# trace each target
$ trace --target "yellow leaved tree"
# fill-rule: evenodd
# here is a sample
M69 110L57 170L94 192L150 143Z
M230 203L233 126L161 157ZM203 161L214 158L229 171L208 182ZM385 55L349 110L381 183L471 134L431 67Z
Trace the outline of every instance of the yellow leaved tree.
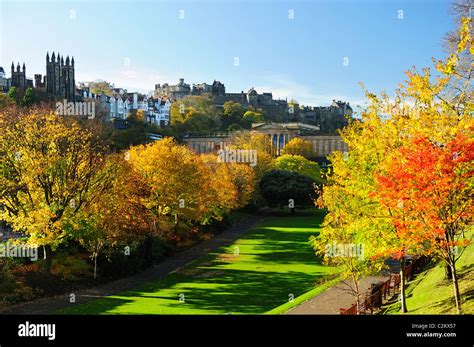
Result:
M150 191L150 195L142 200L144 204L151 212L158 229L162 233L166 234L170 237L177 237L180 225L201 221L210 212L216 197L210 178L210 170L197 155L185 146L176 144L172 138L166 138L152 144L133 147L129 150L129 159L131 167L142 176Z
M372 260L374 265L389 257L400 260L402 312L406 312L404 277L405 258L409 255L419 255L431 251L423 249L423 237L411 238L402 232L400 225L406 223L403 202L389 206L382 204L377 184L377 178L389 169L397 149L403 146L407 147L416 137L424 137L437 146L444 146L458 136L473 137L473 87L471 77L474 65L463 66L460 74L460 55L474 55L472 32L472 20L464 17L461 22L457 50L444 60L435 62L436 74L429 67L419 71L414 68L406 73L408 78L395 92L393 96L383 93L379 96L366 92L369 103L360 120L353 121L341 132L341 136L348 146L348 153L335 152L330 155L332 166L328 175L328 183L325 187L319 203L329 209L321 235L313 238L313 244L320 255L325 255L325 245L333 243L361 243L364 247L364 257ZM338 257L331 260L345 267L347 276L355 282L368 271L366 267L352 266L353 260L348 257ZM456 297L457 309L460 313L460 299ZM378 265L372 269L378 272ZM447 248L446 253L454 252Z
M110 173L104 170L106 147L102 145L99 137L81 126L74 118L59 116L47 109L36 108L29 110L0 110L0 186L0 219L10 224L14 230L24 233L28 238L28 243L34 246L43 246L46 256L44 271L50 272L53 251L69 236L62 224L97 198L110 185Z

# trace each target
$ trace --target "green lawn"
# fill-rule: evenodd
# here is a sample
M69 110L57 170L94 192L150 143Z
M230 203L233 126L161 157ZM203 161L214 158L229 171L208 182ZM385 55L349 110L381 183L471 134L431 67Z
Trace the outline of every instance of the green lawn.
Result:
M444 266L444 262L438 262L435 266L417 275L407 288L407 308L410 314L456 314L453 290L452 281L445 279ZM470 232L468 235L471 239L471 243L467 247L457 263L457 269L459 280L459 287L462 298L462 309L464 314L474 314L474 243L472 239L474 233ZM401 306L397 303L389 307L386 313L393 314L398 314Z
M248 232L229 247L221 249L189 264L177 272L170 274L163 279L141 285L134 290L92 301L83 305L69 308L58 313L79 314L223 314L227 313L240 314L261 314L288 303L291 295L295 298L320 286L322 291L328 285L323 282L336 276L336 269L322 265L316 257L308 242L310 235L316 234L324 215L323 211L314 210L298 216L273 216L265 218L255 229ZM180 303L180 297L185 299Z

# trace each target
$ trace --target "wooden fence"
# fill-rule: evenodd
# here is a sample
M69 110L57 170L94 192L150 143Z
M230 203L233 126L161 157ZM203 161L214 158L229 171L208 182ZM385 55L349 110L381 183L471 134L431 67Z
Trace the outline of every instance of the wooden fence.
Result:
M380 308L385 300L391 296L389 295L395 295L400 289L400 274L396 273L391 273L389 278L385 282L374 283L372 287L368 289L364 297L360 300L359 309L357 309L357 302L347 309L343 308L339 309L341 315L373 314L374 310ZM405 278L407 282L412 279L415 267L422 263L426 264L426 259L422 258L411 262L410 264L405 266Z

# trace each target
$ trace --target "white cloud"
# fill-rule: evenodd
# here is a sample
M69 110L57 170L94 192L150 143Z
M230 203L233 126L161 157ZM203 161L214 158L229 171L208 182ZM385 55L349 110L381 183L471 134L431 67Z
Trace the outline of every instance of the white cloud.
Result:
M314 106L326 106L331 104L333 100L339 100L348 102L353 106L364 106L367 100L345 95L333 95L335 94L328 95L315 93L311 88L303 84L294 81L284 76L270 76L265 78L267 83L254 87L259 93L264 92L272 92L274 98L287 99L296 99L300 104Z
M77 75L76 81L87 81L104 80L113 84L117 87L123 88L132 91L138 91L143 93L147 93L155 89L154 88L155 84L176 81L177 83L178 78L150 69L134 69L126 66L124 69L119 69L104 71L102 72L101 76L84 74Z

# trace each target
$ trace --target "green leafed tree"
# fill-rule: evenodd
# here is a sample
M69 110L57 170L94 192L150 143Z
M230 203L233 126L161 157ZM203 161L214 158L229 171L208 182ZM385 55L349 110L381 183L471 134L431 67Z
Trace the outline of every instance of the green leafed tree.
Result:
M304 175L311 178L317 183L321 183L321 174L319 165L315 162L313 162L299 155L293 155L285 154L275 159L275 165L277 169L294 172Z
M112 88L114 87L113 84L106 81L95 81L89 83L89 87L91 92L98 95L103 94L110 96L112 95Z
M19 99L19 95L18 91L16 87L10 87L10 88L7 94L8 94L9 98L14 101L14 102L18 104Z
M33 89L30 87L31 88L27 88L21 100L21 105L25 107L29 107L32 106L35 101L36 98L35 97Z
M314 180L308 177L295 172L279 170L271 170L264 174L259 184L260 191L270 207L280 207L289 206L293 215L296 206L303 207L312 206L316 195L314 187Z
M170 110L170 122L175 131L176 135L179 136L185 133L193 133L206 134L218 132L221 128L221 111L213 103L212 99L207 95L203 95L201 96L187 96L172 103Z
M240 122L245 111L243 107L240 103L231 101L229 101L224 103L222 119L223 127L226 128L230 125L236 123L238 124Z
M244 113L244 114L241 121L243 127L247 129L251 129L252 123L258 123L265 122L264 116L262 113L250 110L249 110Z

